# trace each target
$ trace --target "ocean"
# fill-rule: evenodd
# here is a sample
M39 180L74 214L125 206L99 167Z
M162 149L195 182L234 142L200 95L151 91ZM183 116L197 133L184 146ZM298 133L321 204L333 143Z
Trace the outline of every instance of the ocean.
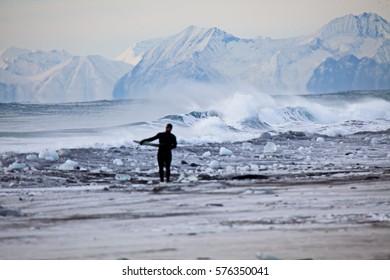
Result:
M174 124L173 133L177 136L179 144L219 143L250 140L258 137L263 132L274 134L289 131L298 131L307 134L318 134L332 136L347 135L363 131L382 131L390 128L390 91L367 91L365 92L351 92L317 95L272 95L238 92L224 96L213 97L201 96L197 98L180 98L163 96L152 100L126 100L100 101L81 103L49 104L34 104L0 103L0 152L38 152L43 149L132 146L134 141L155 135L158 131L163 131L167 122Z

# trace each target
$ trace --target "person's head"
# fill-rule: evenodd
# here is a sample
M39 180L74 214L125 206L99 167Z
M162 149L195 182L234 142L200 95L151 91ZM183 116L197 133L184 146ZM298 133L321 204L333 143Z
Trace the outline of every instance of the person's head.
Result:
M171 132L173 127L171 123L168 123L166 126L166 132Z

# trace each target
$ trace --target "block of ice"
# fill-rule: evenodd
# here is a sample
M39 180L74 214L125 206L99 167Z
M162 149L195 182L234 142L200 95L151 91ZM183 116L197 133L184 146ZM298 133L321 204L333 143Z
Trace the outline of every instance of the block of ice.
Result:
M242 148L243 150L247 150L251 151L253 150L253 146L252 143L247 142L243 142L242 144Z
M216 160L214 160L210 162L209 167L215 170L220 169L221 167L220 162Z
M229 165L229 166L226 167L226 172L229 173L234 173L235 171L235 167Z
M26 156L26 160L31 161L38 161L38 156L35 154L30 154Z
M382 143L382 139L378 137L374 137L370 140L370 144L373 145L377 145Z
M116 174L115 176L115 180L120 181L129 181L131 178L132 177L126 174Z
M13 163L8 166L9 170L22 170L28 166L25 163L16 161L16 162Z
M58 155L61 157L70 157L71 153L69 149L65 149L61 148L63 149L58 150Z
M219 153L221 156L232 156L233 154L234 153L230 150L226 148L222 147L221 146Z
M211 156L211 152L209 151L207 151L203 153L201 157L203 158L207 158Z
M54 150L45 149L41 151L38 156L40 159L44 159L50 161L55 161L59 159L59 157L58 153Z
M122 166L124 165L123 161L120 159L114 159L113 162L115 165Z
M66 163L61 164L58 169L61 170L74 170L78 168L79 168L79 164L76 162L69 159L65 162Z
M277 147L275 143L269 141L264 147L264 153L275 153L277 151Z
M259 166L255 164L252 164L250 165L251 171L256 172L260 171L259 170Z

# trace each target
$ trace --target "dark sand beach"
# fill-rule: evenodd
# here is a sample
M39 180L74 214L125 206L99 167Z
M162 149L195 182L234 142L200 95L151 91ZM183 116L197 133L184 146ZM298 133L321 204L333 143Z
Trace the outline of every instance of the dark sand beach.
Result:
M263 137L246 142L193 145L182 144L174 152L172 183L159 183L154 148L137 146L105 148L86 148L62 150L58 160L37 159L24 153L3 153L0 158L0 259L386 259L390 258L390 131L370 132L338 137L312 136L292 132L276 135L271 138ZM263 150L268 141L275 144L276 151ZM62 166L68 160L78 163L71 168ZM18 169L14 162L24 164Z

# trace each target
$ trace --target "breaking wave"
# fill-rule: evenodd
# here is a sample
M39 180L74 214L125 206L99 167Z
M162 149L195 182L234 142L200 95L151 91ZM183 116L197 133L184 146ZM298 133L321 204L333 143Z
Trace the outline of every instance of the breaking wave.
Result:
M387 130L390 126L390 92L366 92L365 93L321 95L311 96L276 96L236 93L224 98L205 100L198 102L177 103L173 106L160 102L121 100L123 101L103 101L84 103L39 105L35 104L0 104L0 151L33 151L46 148L78 147L132 145L133 141L149 137L164 129L166 123L170 122L174 124L174 131L180 143L228 142L249 140L258 137L261 132L281 133L289 131L300 131L306 134L318 133L332 136L349 134L361 131L376 131Z

